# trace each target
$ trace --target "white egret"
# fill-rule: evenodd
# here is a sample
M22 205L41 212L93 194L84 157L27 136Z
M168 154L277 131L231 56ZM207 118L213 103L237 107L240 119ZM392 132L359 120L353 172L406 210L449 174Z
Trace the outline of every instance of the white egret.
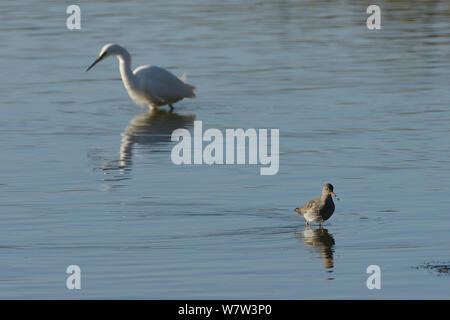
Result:
M119 59L120 72L123 83L130 97L138 104L150 105L150 108L167 105L173 110L173 104L185 98L195 98L195 87L187 83L185 75L179 78L168 71L160 67L147 65L138 67L132 72L131 65L131 57L127 50L119 45L110 43L105 45L101 50L98 57L85 71L89 71L96 63L110 56L115 56Z

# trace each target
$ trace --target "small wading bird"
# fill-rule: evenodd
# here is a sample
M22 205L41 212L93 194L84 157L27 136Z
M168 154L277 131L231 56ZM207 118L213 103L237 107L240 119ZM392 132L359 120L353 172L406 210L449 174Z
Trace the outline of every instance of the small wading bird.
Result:
M335 210L335 206L333 200L331 196L333 195L339 200L336 194L333 192L334 188L331 184L327 183L323 186L321 197L308 201L305 205L300 208L296 208L295 211L306 219L306 226L309 226L309 222L319 222L321 226L322 223L330 218Z
M126 49L116 44L106 44L101 50L98 57L86 70L88 71L100 61L110 56L115 56L119 59L120 72L123 83L130 97L138 104L150 105L149 108L167 105L173 110L173 104L185 98L195 98L195 87L187 83L185 74L179 78L168 71L160 67L147 65L138 67L132 72L131 65L131 57Z

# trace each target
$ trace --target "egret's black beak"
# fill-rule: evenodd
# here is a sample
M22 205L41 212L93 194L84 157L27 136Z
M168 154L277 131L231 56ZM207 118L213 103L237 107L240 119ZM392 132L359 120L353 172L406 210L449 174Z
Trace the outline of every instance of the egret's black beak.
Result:
M104 58L105 54L103 54L97 58L85 71L86 72L87 72L100 61Z

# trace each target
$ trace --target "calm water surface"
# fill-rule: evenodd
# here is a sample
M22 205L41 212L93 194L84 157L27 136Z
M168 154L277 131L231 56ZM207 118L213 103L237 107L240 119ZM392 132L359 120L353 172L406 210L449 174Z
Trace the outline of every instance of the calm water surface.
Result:
M370 31L365 27L366 5L348 1L105 1L81 1L82 31L66 30L66 3L27 1L1 2L0 15L2 30L0 89L0 143L2 163L0 167L0 298L149 298L153 299L214 298L296 299L307 298L450 298L450 276L419 268L426 263L450 263L449 248L450 167L449 128L450 7L447 1L382 1L382 30ZM275 176L260 176L258 166L174 166L170 159L172 130L182 127L191 128L194 119L203 121L204 128L280 128L280 172ZM90 73L83 72L107 42L117 42L131 51L134 67L145 64L160 65L179 75L187 72L190 82L197 87L197 99L178 102L173 115L163 111L146 113L130 100L120 80L116 58L100 62ZM319 195L323 182L332 182L340 199L334 216L322 228L304 228L304 221L292 209ZM82 291L66 290L66 266L78 264L82 272ZM366 289L366 267L379 264L382 272L382 290Z

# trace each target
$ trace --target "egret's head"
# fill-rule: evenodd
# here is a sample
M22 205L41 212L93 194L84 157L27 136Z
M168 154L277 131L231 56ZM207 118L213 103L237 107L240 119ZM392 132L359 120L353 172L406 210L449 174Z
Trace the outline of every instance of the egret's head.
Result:
M328 183L324 184L322 191L322 194L326 194L326 195L330 194L336 197L337 199L337 195L334 192L334 188L332 184Z
M112 55L123 55L125 52L124 48L116 44L110 43L104 46L101 50L98 57L86 70L86 72L90 70L92 67L105 58L106 58Z

